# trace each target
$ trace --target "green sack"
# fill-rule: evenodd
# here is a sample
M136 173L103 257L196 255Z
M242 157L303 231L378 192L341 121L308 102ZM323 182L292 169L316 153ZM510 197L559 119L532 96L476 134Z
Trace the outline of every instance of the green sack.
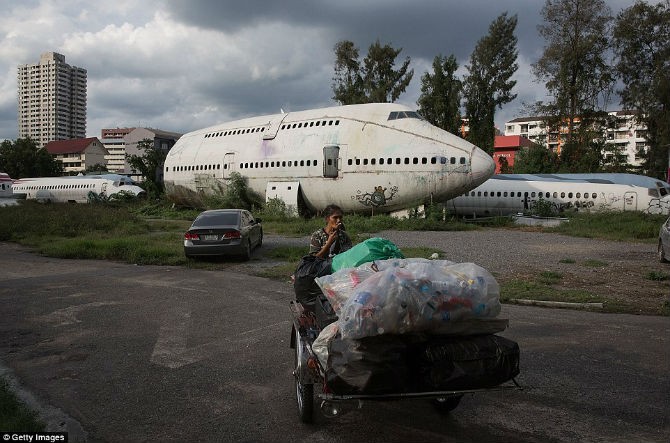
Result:
M346 251L336 255L332 259L332 271L335 272L344 268L351 268L356 267L364 263L371 262L377 260L383 260L393 258L404 258L404 256L398 247L392 242L386 239L375 237L366 240L354 246L350 249Z

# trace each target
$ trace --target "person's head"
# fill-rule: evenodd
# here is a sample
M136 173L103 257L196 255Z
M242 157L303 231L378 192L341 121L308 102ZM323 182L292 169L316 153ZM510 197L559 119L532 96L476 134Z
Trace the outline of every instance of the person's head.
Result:
M337 226L337 224L342 222L343 217L343 213L342 209L338 206L333 204L329 204L324 210L323 213L327 226Z

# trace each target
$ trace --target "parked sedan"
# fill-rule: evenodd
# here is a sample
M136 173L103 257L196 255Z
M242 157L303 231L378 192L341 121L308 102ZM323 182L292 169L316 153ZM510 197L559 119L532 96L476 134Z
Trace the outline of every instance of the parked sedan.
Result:
M186 257L236 255L241 256L248 261L251 257L252 251L255 247L261 246L263 238L263 231L260 219L255 219L250 212L242 209L220 209L204 211L198 215L184 236L184 252Z
M668 262L670 259L670 216L661 227L659 232L658 249L658 257L660 262Z

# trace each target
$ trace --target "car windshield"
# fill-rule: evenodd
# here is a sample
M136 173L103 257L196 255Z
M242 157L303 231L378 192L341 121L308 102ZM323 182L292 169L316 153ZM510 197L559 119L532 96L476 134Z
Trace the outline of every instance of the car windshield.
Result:
M239 217L239 213L231 212L227 212L225 213L220 213L204 214L200 216L194 221L193 225L194 227L203 226L228 225L226 226L234 225L238 224Z

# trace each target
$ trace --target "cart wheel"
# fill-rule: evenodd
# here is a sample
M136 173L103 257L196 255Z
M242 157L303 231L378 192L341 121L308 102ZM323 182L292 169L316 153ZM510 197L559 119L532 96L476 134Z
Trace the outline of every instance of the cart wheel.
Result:
M305 384L301 382L300 377L299 363L302 359L303 347L299 333L296 329L295 363L295 382L297 403L300 420L304 423L312 423L313 419L313 398L314 388L313 384Z
M441 414L446 415L457 407L462 399L463 395L453 396L436 398L431 401L435 409Z

